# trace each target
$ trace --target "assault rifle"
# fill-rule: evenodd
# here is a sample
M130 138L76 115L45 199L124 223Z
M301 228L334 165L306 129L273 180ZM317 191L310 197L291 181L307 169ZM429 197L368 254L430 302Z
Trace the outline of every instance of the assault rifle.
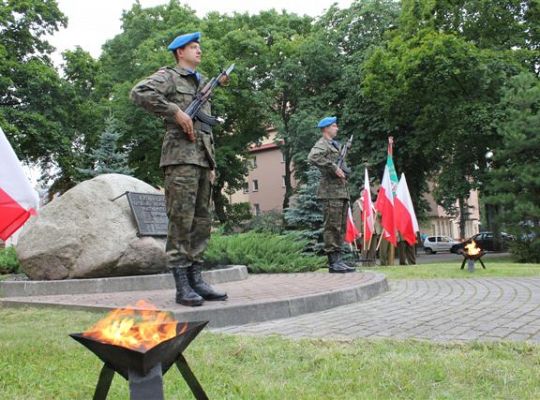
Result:
M236 64L232 64L228 69L223 71L217 76L211 79L197 95L195 99L190 104L185 111L194 121L195 118L206 124L213 126L218 124L219 120L215 117L206 114L201 111L201 107L207 102L212 95L214 90L218 86L222 86L224 82L228 79Z
M347 179L351 173L351 171L349 167L347 167L346 162L346 157L348 152L352 145L353 138L352 134L345 144L341 147L340 152L338 158L337 165L344 173L346 177Z

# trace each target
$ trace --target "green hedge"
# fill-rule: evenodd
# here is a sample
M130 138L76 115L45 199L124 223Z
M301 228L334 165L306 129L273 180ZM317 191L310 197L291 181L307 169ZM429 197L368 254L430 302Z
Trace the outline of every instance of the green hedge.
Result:
M13 273L20 273L20 264L16 254L15 249L12 245L8 247L0 250L0 274Z
M282 235L249 232L235 235L213 235L205 255L206 262L213 264L234 264L247 265L250 272L258 273L303 272L316 270L325 266L325 258L302 253L307 244L306 240L300 238L298 234L294 233Z

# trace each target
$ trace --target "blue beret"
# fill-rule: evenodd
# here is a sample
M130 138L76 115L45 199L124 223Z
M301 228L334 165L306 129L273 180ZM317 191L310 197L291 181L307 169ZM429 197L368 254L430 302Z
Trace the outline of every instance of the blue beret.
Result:
M189 43L194 42L199 42L201 36L200 32L196 32L192 33L181 35L177 37L169 44L168 49L168 50L173 51L184 46Z
M324 128L331 125L337 121L337 118L335 117L326 117L322 119L318 122L317 128Z

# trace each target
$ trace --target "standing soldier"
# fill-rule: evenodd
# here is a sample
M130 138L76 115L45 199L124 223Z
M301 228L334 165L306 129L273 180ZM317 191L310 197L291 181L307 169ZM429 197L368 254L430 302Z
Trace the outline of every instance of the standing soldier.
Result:
M166 206L169 222L166 248L169 266L173 273L176 284L176 302L188 306L201 306L205 300L226 300L227 294L214 289L202 279L201 272L203 254L207 247L210 235L211 221L210 207L211 195L211 187L215 178L216 167L212 131L211 126L197 120L193 121L184 111L193 100L200 89L204 88L204 78L195 70L201 61L200 32L177 36L168 47L176 59L175 68L165 67L139 83L131 90L131 99L138 105L163 118L166 130L161 153L160 167L164 168ZM200 110L210 116L210 105L207 101Z
M337 117L325 117L319 122L317 127L321 129L322 136L311 150L307 159L321 171L321 179L318 191L318 198L323 202L324 223L323 230L324 250L328 257L329 273L339 273L354 272L355 270L344 263L341 258L341 249L346 229L346 221L349 203L349 196L345 172L337 165L340 149L340 145L334 139L338 133Z

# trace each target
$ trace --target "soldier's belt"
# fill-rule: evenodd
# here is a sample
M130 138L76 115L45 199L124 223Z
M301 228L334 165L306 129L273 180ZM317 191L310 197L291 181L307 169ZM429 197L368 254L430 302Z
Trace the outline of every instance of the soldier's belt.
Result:
M199 121L194 121L194 129L201 132L205 134L211 134L212 130L210 125L203 123ZM166 130L174 132L177 131L183 132L182 128L178 125L175 123L167 123L166 126Z

